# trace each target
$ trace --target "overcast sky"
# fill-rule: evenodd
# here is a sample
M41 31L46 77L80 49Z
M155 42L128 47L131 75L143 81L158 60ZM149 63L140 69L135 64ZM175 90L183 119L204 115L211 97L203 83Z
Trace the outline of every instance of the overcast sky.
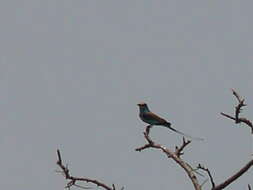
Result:
M220 0L205 1L201 0L155 0L122 1L110 0L103 1L93 0L1 0L0 5L0 116L1 125L0 142L1 157L0 188L5 189L64 189L65 179L56 172L56 149L60 148L64 161L68 164L73 175L94 178L109 184L114 183L127 189L164 190L171 189L193 189L192 184L182 169L159 151L149 150L140 153L133 150L145 143L142 133L146 125L138 118L138 108L136 104L141 101L147 102L151 110L170 121L175 128L191 135L205 138L205 142L194 142L186 149L184 159L194 166L201 162L213 172L216 183L220 183L250 160L252 145L249 129L243 125L237 126L231 121L220 116L221 111L232 113L236 102L229 89L234 88L245 98L248 106L242 113L253 120L253 95L252 90L253 74L252 1ZM152 139L170 148L181 143L182 137L164 128L154 128L151 133ZM245 189L248 183L252 184L252 169L227 189ZM211 187L206 184L204 189ZM200 177L200 181L206 180Z

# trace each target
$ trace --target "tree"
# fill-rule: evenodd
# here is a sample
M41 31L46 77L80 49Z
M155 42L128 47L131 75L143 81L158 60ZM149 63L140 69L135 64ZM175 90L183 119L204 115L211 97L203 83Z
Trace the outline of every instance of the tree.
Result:
M200 164L199 163L197 167L193 167L182 158L183 151L191 142L190 140L186 140L184 137L181 146L175 146L175 150L168 149L164 146L153 141L149 135L151 130L152 126L148 125L144 132L144 137L147 142L146 144L140 147L135 149L136 151L140 152L146 149L158 149L170 159L171 159L182 168L184 172L186 172L188 176L192 183L195 190L201 190L206 181L200 185L197 175L203 175L197 171L201 170L205 171L208 176L212 186L211 190L219 190L224 189L228 186L233 182L239 179L253 164L253 158L247 163L237 172L233 174L228 178L223 181L222 183L218 184L215 183L211 173L209 169ZM61 156L60 150L57 150L57 154L58 158L57 164L61 169L60 173L62 173L68 182L65 188L71 188L72 186L76 186L80 188L88 189L90 188L78 185L77 182L83 181L81 182L91 183L101 187L102 188L108 190L116 190L114 183L110 186L106 184L95 179L88 178L84 177L75 177L71 175L69 170L67 166L63 164ZM246 106L244 98L243 100L236 91L232 89L232 93L236 98L238 102L237 106L235 108L235 112L234 116L229 115L225 113L221 112L221 115L232 120L237 124L243 123L251 129L251 135L253 135L253 126L252 122L248 119L240 116L242 108ZM248 184L248 190L252 190L250 184ZM123 190L124 187L121 187L121 190Z

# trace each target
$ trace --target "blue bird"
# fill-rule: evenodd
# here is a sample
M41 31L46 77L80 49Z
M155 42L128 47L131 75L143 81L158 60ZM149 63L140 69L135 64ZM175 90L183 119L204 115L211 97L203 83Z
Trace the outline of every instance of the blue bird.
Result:
M202 138L194 137L191 136L181 132L171 127L171 123L162 118L155 114L150 111L146 103L142 102L136 105L140 106L139 107L139 115L140 119L146 123L147 123L152 126L155 125L162 126L166 127L175 132L189 138L199 140L203 140Z

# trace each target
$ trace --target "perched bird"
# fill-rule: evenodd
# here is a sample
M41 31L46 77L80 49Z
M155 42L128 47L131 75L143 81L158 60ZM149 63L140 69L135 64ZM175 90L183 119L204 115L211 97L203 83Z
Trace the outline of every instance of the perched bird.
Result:
M168 128L175 132L180 134L186 137L188 137L192 139L200 140L204 140L202 138L194 137L191 136L181 132L171 127L171 123L162 118L155 114L150 111L146 103L142 102L136 105L140 106L139 107L139 115L140 119L146 123L151 124L149 125L154 125L163 126Z

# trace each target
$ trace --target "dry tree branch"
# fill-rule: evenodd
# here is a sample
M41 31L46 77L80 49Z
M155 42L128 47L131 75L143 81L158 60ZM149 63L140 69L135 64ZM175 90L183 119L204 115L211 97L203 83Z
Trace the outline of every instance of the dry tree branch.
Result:
M203 170L206 171L210 179L212 186L213 189L215 186L215 184L212 176L211 173L208 168L206 168L200 164L199 163L198 168Z
M239 116L241 112L242 107L246 106L247 105L243 102L246 101L240 97L238 93L234 90L232 88L232 92L233 94L236 98L238 102L238 104L235 108L235 116L231 116L222 112L221 111L221 115L225 116L226 117L235 121L235 123L244 123L249 127L251 128L251 132L253 135L253 125L251 121L246 118L243 118ZM241 176L242 175L253 165L253 160L250 160L248 163L237 172L226 180L220 184L211 189L214 190L220 190L225 188L226 187Z
M248 190L251 190L251 187L249 183L248 186Z
M71 186L75 186L80 188L89 189L91 188L87 187L84 187L76 184L76 182L81 181L88 183L90 183L89 182L101 187L107 190L116 190L115 186L113 183L111 187L99 181L93 179L81 177L75 177L71 175L70 174L69 170L67 166L63 165L61 156L60 151L61 150L57 149L57 154L58 158L57 165L62 169L61 173L65 176L65 179L69 180L71 180L67 183L66 188L70 189Z
M236 173L230 177L222 183L218 185L211 189L214 190L220 190L225 188L226 187L241 176L242 175L253 165L253 160L250 161L242 168Z
M222 115L230 119L234 120L236 124L240 123L244 123L249 127L251 128L251 132L253 135L253 125L251 121L246 118L240 117L239 114L240 114L243 107L247 106L244 102L245 100L241 98L237 92L233 89L231 89L233 94L236 98L238 100L238 104L235 108L235 116L231 116L222 112L221 111L221 115Z
M188 176L192 182L193 186L194 186L195 190L201 190L201 187L195 174L194 175L194 171L191 166L180 157L182 154L183 149L188 145L189 145L191 141L185 141L184 137L183 139L183 143L181 147L180 148L176 148L175 152L167 148L162 145L156 143L150 138L149 133L152 126L150 126L150 125L146 127L146 131L144 132L144 136L148 143L143 146L135 149L137 151L141 152L141 151L149 148L153 148L161 150L164 154L165 153L168 158L171 158L184 169Z
M183 151L183 150L187 145L191 143L191 141L189 140L185 140L184 136L183 139L183 143L178 149L178 146L175 147L175 151L176 149L175 154L179 157L184 154Z

